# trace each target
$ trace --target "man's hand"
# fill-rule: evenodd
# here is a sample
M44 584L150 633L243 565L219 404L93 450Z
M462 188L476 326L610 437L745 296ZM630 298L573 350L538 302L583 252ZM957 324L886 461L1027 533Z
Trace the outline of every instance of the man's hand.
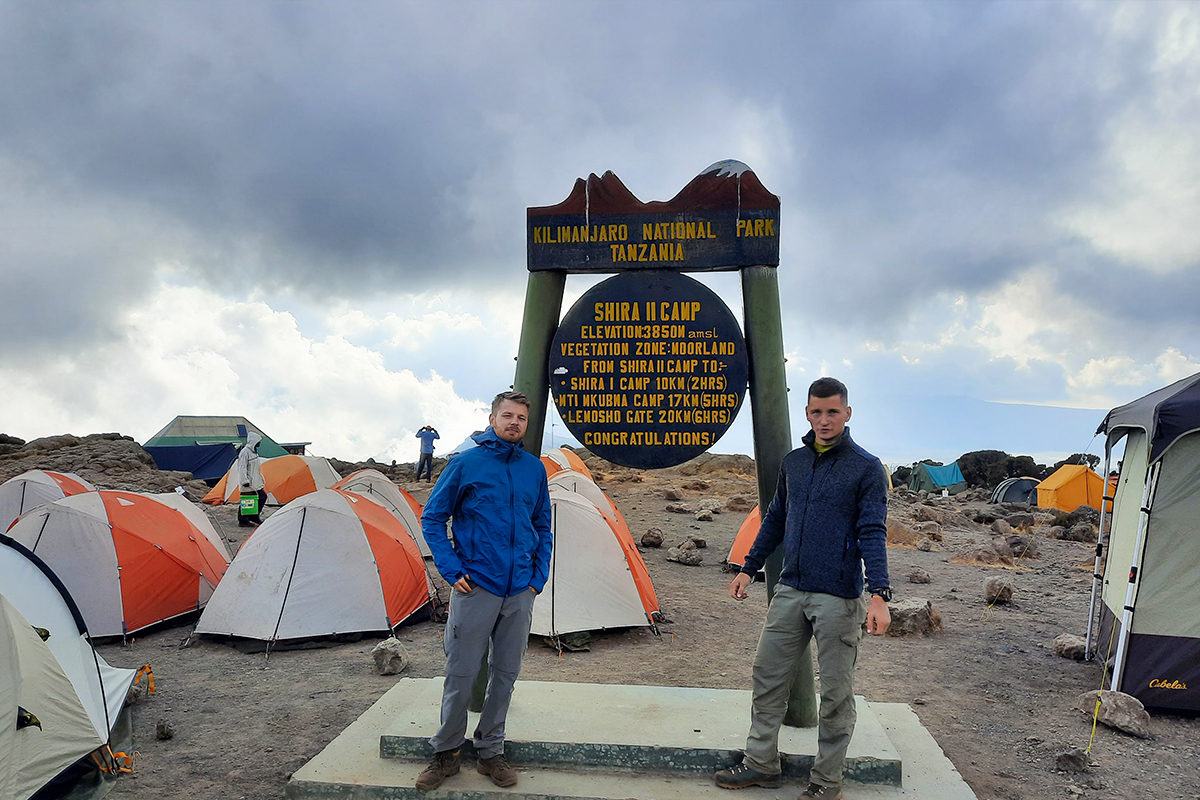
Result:
M883 635L890 625L890 612L886 601L878 595L872 595L869 606L866 622L868 634L877 635Z
M468 594L472 591L472 587L469 581L469 576L465 575L453 583L453 588L463 594Z
M746 590L752 580L751 576L745 573L738 573L731 582L728 589L730 596L737 600L744 600L749 596Z

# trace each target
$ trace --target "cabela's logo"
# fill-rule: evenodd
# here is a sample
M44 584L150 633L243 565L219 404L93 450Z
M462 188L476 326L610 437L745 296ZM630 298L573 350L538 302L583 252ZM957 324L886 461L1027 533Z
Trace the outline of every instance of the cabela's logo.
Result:
M1187 685L1186 684L1177 680L1171 681L1160 679L1154 679L1149 682L1149 688L1156 688L1180 690L1187 690Z

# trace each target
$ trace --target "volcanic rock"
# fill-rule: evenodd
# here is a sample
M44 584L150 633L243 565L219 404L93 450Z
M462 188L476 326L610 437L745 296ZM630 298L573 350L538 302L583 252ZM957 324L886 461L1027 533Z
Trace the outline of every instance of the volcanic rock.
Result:
M382 641L374 647L371 653L374 660L376 672L381 675L389 675L398 674L408 667L410 658L402 643L397 638L391 637Z
M1098 721L1108 726L1140 738L1150 738L1150 718L1141 702L1132 696L1124 693L1107 690L1099 690L1100 704ZM1097 691L1092 690L1079 695L1074 708L1090 716L1095 712Z
M924 635L944 630L941 616L927 599L915 599L900 600L889 604L891 623L887 631L887 636Z

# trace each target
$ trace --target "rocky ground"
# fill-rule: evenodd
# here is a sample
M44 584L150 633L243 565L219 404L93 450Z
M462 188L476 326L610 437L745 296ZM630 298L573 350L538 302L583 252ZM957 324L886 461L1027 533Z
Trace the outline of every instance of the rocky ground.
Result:
M1100 665L1059 657L1052 643L1061 634L1085 631L1094 531L1086 513L1067 519L1027 508L988 506L979 492L946 499L897 491L889 502L889 561L898 604L915 610L898 629L932 628L926 633L866 638L860 653L857 691L871 700L909 703L981 799L1200 797L1200 719L1153 713L1149 740L1098 726L1091 752L1081 759L1059 759L1068 750L1088 747L1092 719L1073 708L1081 694L1100 686ZM153 663L157 692L133 705L135 770L117 783L113 796L154 799L187 793L234 798L281 798L287 778L384 693L397 678L376 675L370 653L377 638L320 649L245 655L227 645L189 638L190 626L180 625L99 649L112 664L131 667ZM652 527L662 532L663 546L643 550L667 622L657 637L645 629L597 634L587 652L558 652L532 640L522 675L530 679L749 689L751 661L765 610L765 588L756 582L746 602L729 599L721 563L755 496L753 461L743 456L706 456L671 470L639 473L587 457L595 477L623 511L636 539ZM158 473L133 441L105 433L90 437L53 437L57 446L0 444L0 480L34 466L75 472L100 486L159 491L187 483L179 473ZM438 676L443 665L439 625L425 621L398 632L411 659L404 676ZM667 560L668 550L693 536L705 541L696 567ZM245 537L230 507L209 511L235 547ZM155 739L160 721L174 729L173 739ZM421 500L428 496L429 484L405 484ZM397 467L401 482L412 478Z

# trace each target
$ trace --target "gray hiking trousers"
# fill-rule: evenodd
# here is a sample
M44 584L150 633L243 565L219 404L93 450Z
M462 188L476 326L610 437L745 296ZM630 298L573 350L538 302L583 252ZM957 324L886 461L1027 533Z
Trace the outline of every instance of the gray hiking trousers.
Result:
M507 712L528 640L536 594L531 588L509 598L502 598L477 587L466 595L453 589L443 641L447 660L441 711L441 725L430 742L436 752L458 749L466 740L467 712L473 683L490 644L487 692L479 721L473 736L474 746L480 758L489 758L503 753Z
M868 606L863 598L849 599L823 593L803 592L782 583L776 585L753 665L753 689L752 722L745 750L745 764L767 774L780 774L781 768L778 747L779 730L785 715L793 670L808 644L815 638L820 676L820 695L818 749L811 772L811 782L828 786L841 784L845 756L857 720L853 686L858 647Z

